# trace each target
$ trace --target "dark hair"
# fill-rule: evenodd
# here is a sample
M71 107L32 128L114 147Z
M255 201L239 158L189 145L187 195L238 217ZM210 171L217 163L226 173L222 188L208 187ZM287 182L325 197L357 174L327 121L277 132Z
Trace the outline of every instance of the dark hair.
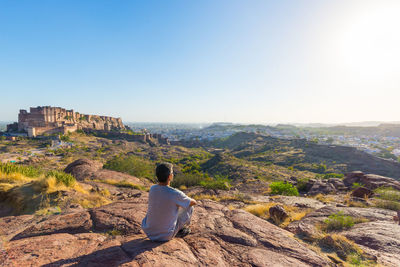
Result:
M171 174L173 171L173 165L169 163L161 163L157 165L156 170L156 174L158 181L162 183L166 182L168 178Z

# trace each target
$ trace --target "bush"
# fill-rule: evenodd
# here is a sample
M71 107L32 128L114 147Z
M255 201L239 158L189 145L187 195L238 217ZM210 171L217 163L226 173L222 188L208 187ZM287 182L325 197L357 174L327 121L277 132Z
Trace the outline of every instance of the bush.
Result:
M299 194L297 188L292 185L292 184L280 181L281 182L273 182L269 185L272 194L282 195L291 196L298 196Z
M339 212L331 215L327 218L329 219L324 220L325 226L325 230L329 231L347 229L352 227L355 223L354 219L350 216L347 216L342 213L344 212Z
M200 184L202 186L205 188L210 189L214 189L229 190L231 186L228 179L226 178L218 178L214 179L209 179L201 181Z
M173 187L178 188L182 186L190 187L193 186L200 185L200 182L204 180L204 178L202 174L198 173L194 174L190 173L180 173L176 175L175 175L171 184Z
M151 162L136 156L117 156L107 162L104 166L104 168L127 173L133 176L140 177L144 177L149 179L153 181L156 181L154 173L155 166Z

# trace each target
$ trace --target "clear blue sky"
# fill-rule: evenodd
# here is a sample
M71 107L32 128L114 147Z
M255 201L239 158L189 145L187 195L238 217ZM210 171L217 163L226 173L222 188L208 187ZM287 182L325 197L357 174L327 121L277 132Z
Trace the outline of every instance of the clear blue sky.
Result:
M0 1L0 120L16 120L19 108L26 109L31 106L48 105L70 108L83 113L119 116L125 121L158 122L208 122L219 121L272 123L277 122L339 122L377 120L387 121L400 119L399 101L400 97L400 1L350 1L320 1L316 0L270 1L216 0L202 1L26 1Z

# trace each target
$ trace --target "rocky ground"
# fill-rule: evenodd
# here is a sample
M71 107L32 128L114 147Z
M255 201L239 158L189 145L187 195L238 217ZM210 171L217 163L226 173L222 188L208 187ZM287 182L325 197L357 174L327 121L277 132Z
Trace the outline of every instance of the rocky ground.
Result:
M364 207L349 207L345 200L347 184L361 181L368 191L382 185L382 180L394 187L400 183L392 179L359 173L352 173L343 180L311 181L308 190L312 194L323 194L324 198L273 196L258 194L239 195L239 191L225 191L196 188L190 189L186 192L194 197L214 196L215 200L201 199L196 207L191 223L192 234L182 238L175 238L168 242L150 242L139 227L147 208L148 192L132 188L118 188L107 185L116 197L113 203L96 208L85 209L78 205L70 207L59 214L7 216L0 218L0 266L7 266L346 266L350 265L341 255L347 251L328 250L336 244L338 236L355 244L364 259L362 264L390 266L400 266L400 225L393 221L396 212L368 206L368 199L360 200L366 202ZM78 161L68 166L65 171L73 174L78 181L93 180L86 185L94 187L100 185L99 180L108 178L124 180L128 179L144 186L148 185L140 179L116 172L101 169L101 165L88 161ZM244 210L245 206L253 204L264 205L272 202L278 203L284 207L295 207L307 211L306 215L298 220L293 220L286 226L277 226L270 220L258 217ZM328 234L321 233L320 224L331 215L339 213L361 220L355 226ZM247 186L246 190L263 186L255 180L253 186Z

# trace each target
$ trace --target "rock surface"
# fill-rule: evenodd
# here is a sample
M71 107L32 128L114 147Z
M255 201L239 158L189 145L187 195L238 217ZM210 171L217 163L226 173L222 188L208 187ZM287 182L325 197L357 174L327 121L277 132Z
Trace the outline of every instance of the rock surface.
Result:
M64 172L69 173L75 177L79 181L84 181L85 179L90 180L101 180L105 179L117 181L128 181L138 185L147 186L151 184L147 180L138 178L127 174L106 169L103 169L103 164L97 161L90 160L86 159L78 159L67 166L64 170Z
M395 189L400 190L400 182L392 178L377 175L373 174L365 174L362 172L356 171L358 172L354 172L348 173L343 181L346 186L351 187L354 183L358 183L371 190L373 190L380 187L391 187Z
M361 198L366 198L370 197L374 194L373 191L365 187L359 187L355 189L351 194L352 197Z
M377 256L379 264L380 263L387 266L400 266L400 226L388 221L377 221L373 222L370 222L358 224L350 230L343 233L347 238L354 241L363 249L373 255Z
M397 213L393 211L373 208L339 207L327 206L308 214L301 220L292 223L286 228L291 232L307 240L317 235L318 231L316 226L321 223L332 214L341 212L345 215L355 218L362 218L367 220L368 222L356 224L351 228L345 231L339 231L335 233L345 236L359 245L368 254L376 256L378 262L386 266L391 266L395 267L400 266L400 246L399 242L400 230L400 226L393 221L393 216Z
M303 243L293 238L291 233L251 214L242 210L229 210L225 206L209 200L204 200L195 209L191 226L193 233L183 238L176 238L168 242L150 242L140 229L140 224L145 214L147 207L147 200L145 196L134 201L113 203L109 205L87 211L74 212L42 218L38 224L28 224L32 217L27 217L17 223L7 224L9 232L16 233L2 237L7 239L4 251L0 256L0 266L7 266L68 266L72 265L83 266L265 266L328 266L332 264L329 260L310 249ZM17 222L15 218L4 217L0 219L1 225L10 220ZM110 234L110 230L118 230L121 234Z

